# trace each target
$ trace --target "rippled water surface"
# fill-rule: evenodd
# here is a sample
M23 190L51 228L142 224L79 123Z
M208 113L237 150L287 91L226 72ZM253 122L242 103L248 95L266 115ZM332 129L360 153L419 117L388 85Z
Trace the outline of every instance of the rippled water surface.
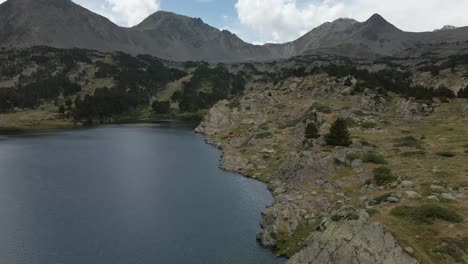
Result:
M0 263L31 264L81 264L85 263L114 264L164 264L179 263L222 264L226 263L245 264L284 263L268 250L258 246L255 240L261 212L273 199L264 185L258 182L218 169L219 152L203 142L203 137L195 134L188 127L179 125L139 125L109 126L73 131L57 132L31 136L9 137L0 140Z

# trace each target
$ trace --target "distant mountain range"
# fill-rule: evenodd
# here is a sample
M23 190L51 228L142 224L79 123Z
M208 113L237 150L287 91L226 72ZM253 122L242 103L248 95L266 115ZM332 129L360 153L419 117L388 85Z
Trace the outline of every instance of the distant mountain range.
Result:
M199 60L228 62L245 61L259 61L286 58L307 54L316 54L323 53L354 57L398 56L405 50L421 44L468 41L468 27L445 27L441 30L419 33L405 32L395 27L378 14L374 15L367 21L361 22L350 19L341 19L323 24L294 41L282 44L253 45L245 42L235 35L225 30L221 31L204 23L201 19L188 17L161 11L155 13L133 28L119 27L106 18L92 12L68 0L9 0L0 5L0 34L1 46L10 47L25 47L43 45L61 48L83 48L104 51L120 51L133 54L148 54L165 59L179 61Z

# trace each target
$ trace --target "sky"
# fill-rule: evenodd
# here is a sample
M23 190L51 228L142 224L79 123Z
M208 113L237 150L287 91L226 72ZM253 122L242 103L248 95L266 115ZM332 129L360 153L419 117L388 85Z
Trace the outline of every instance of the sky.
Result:
M294 40L305 33L325 22L344 17L365 21L374 13L378 13L394 25L406 31L431 31L445 25L468 26L468 0L71 0L76 3L104 16L121 26L134 26L151 14L159 10L169 11L188 16L201 18L204 22L220 29L226 29L236 34L247 42L258 44L269 42L281 43Z

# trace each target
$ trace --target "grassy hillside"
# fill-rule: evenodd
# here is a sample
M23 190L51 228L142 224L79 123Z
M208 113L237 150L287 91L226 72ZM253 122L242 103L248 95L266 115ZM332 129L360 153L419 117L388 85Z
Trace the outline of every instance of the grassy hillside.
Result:
M401 244L402 251L424 263L465 263L468 256L468 74L466 55L439 56L435 53L426 53L414 58L382 58L376 61L362 61L333 56L307 56L272 62L236 64L211 64L200 62L174 63L147 56L134 57L121 53L106 54L85 50L60 50L43 47L29 49L0 51L0 132L13 132L19 129L31 129L71 127L77 124L150 120L157 118L204 119L198 131L209 135L210 141L222 147L224 153L221 162L223 167L266 182L275 196L275 202L264 212L259 240L282 255L291 257L313 245L307 238L323 229L324 223L331 222L345 224L359 219L364 213L370 217L364 223L381 222ZM343 120L350 137L344 144L335 144L340 138L328 136L337 119ZM338 137L346 135L346 131L338 131Z

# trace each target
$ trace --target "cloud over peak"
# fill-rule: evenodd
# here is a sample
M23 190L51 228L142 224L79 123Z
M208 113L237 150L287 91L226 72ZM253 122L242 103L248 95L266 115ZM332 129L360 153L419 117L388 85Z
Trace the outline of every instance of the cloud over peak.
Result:
M133 26L139 23L147 17L160 9L160 5L159 0L106 0L106 2L111 8L112 12L121 16L125 21L128 26Z
M401 29L408 31L431 31L444 25L451 24L460 26L468 25L468 17L465 10L468 10L468 1L451 0L351 0L237 0L236 8L240 24L254 31L263 41L283 42L293 40L315 27L325 22L346 17L363 21L369 18L373 13L378 13Z
M314 26L324 21L332 20L343 13L344 4L340 3L333 3L330 1L325 1L316 4L310 3L299 5L296 0L238 0L235 6L237 10L238 16L240 23L251 28L263 36L263 38L270 38L271 41L280 42L293 39L298 37L309 30Z
M117 24L124 26L130 27L135 25L139 23L150 15L159 10L160 10L160 0L98 0L100 1L92 0L72 0L72 1L108 18Z

